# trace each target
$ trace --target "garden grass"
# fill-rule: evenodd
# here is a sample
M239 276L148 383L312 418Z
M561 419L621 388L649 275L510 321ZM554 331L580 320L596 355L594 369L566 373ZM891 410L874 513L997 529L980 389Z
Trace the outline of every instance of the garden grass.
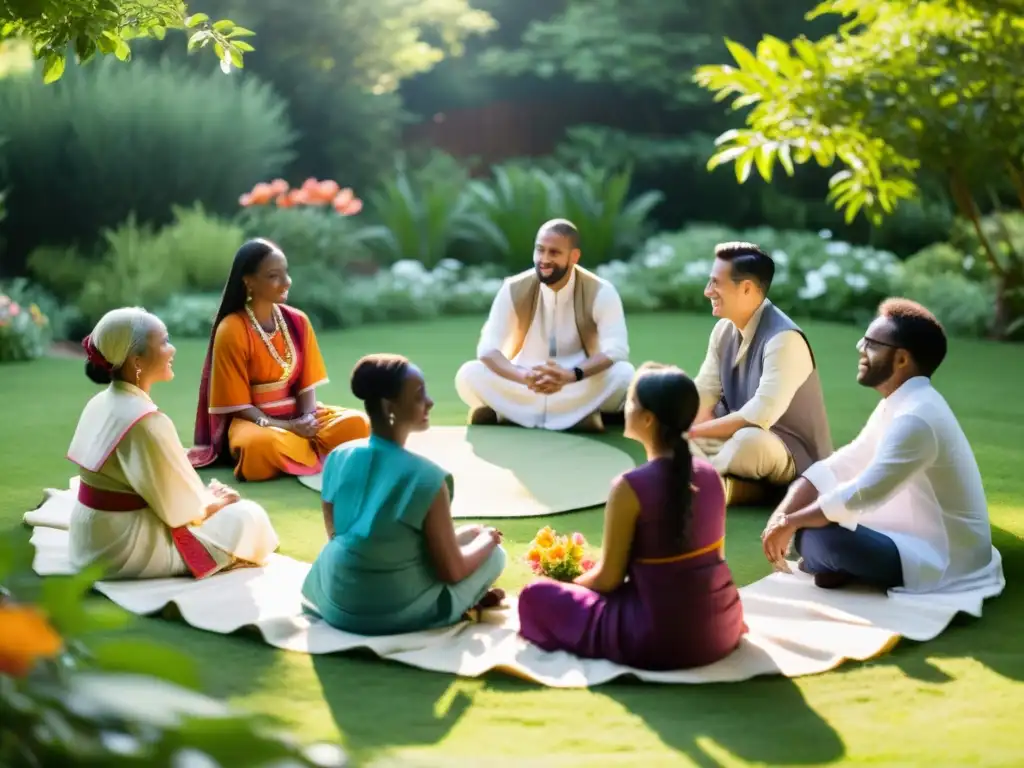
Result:
M195 656L208 692L254 711L275 716L304 740L338 739L359 764L454 765L695 765L699 766L860 764L881 765L1020 765L1020 716L1024 709L1024 543L1024 399L1018 394L1024 375L1022 348L957 339L935 383L950 401L973 444L985 478L996 545L1002 552L1008 585L1003 596L986 603L982 620L960 619L935 641L923 645L902 641L894 651L868 663L850 663L831 673L793 680L770 678L724 685L664 686L619 682L588 690L549 690L495 673L480 679L458 679L357 655L318 657L275 651L247 636L219 637L164 619L136 619L126 632L168 643ZM49 358L0 368L0 420L5 438L0 448L0 535L26 537L19 516L40 501L42 487L64 487L74 468L63 458L83 403L95 392L75 360ZM321 342L333 380L319 394L324 401L351 405L346 379L357 357L376 350L406 353L425 370L437 424L461 424L466 413L452 386L456 368L474 349L479 327L478 319L448 319L424 324L379 326L322 335ZM857 328L810 322L806 324L821 370L836 445L853 438L878 399L855 383ZM322 544L323 532L317 496L290 478L240 488L267 507L280 534L284 554L311 561ZM695 373L703 356L712 319L698 316L662 314L630 318L632 360L674 362ZM186 445L190 444L203 343L179 341L175 381L156 390L156 399L176 423ZM747 584L769 573L758 540L767 512L741 509L729 512L727 556L739 584ZM520 559L540 520L501 520L511 558L500 585L515 590L529 579ZM600 542L601 511L593 510L544 519L560 529L580 529L592 542ZM605 438L639 456L636 446L617 435Z

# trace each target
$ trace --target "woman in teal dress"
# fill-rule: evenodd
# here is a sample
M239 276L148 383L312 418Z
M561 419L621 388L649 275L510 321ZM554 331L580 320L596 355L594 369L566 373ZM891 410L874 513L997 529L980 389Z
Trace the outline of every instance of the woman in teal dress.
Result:
M421 371L401 355L370 355L357 362L351 377L352 393L363 402L371 423L371 437L342 444L326 457L322 478L322 504L328 541L312 566L302 588L307 608L341 630L364 635L398 634L457 624L473 607L491 607L501 602L505 592L492 587L507 562L499 530L477 525L455 529L451 516L452 478L443 468L403 447L410 432L427 430L432 404Z

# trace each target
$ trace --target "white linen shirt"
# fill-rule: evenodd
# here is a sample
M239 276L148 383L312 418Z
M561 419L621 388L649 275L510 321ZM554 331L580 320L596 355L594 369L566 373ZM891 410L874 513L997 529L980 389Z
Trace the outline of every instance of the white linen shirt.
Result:
M991 527L981 475L970 444L947 402L926 377L914 377L877 405L860 434L849 444L807 469L803 476L819 491L819 505L826 518L852 531L862 524L891 538L899 550L905 586L897 591L916 593L965 590L1005 584L999 552L992 546Z

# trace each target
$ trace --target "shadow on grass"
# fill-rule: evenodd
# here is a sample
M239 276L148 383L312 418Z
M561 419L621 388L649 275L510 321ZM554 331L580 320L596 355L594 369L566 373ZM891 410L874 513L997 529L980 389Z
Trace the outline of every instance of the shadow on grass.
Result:
M611 685L595 690L616 702L625 710L641 718L659 737L665 745L684 755L701 768L717 768L724 764L715 753L725 753L746 762L771 765L819 765L835 761L845 756L845 746L837 732L808 705L795 682L787 679L772 678L755 680L743 683L687 686Z
M385 751L436 744L446 737L473 704L473 691L480 688L481 682L417 669L380 659L367 650L345 654L344 664L329 656L313 657L313 669L322 689L323 697L340 732L345 735L345 748L361 765L361 760Z

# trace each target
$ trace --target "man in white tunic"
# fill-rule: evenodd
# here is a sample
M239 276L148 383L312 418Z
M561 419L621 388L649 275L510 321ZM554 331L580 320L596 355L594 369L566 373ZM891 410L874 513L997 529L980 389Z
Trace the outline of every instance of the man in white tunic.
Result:
M635 371L629 360L628 336L622 303L614 285L577 265L581 254L577 228L563 218L546 222L537 233L533 268L505 280L494 300L477 346L477 359L462 365L454 380L459 397L470 407L470 423L483 424L507 421L526 427L553 430L579 429L598 432L604 428L602 413L622 413L626 394Z
M152 384L173 378L172 364L175 348L169 343L165 326L154 316L136 307L107 312L83 343L88 356L85 373L95 382L108 385L86 403L66 456L80 468L76 500L70 514L69 539L71 565L79 569L98 563L105 565L107 579L141 579L189 575L200 579L233 567L263 565L278 546L278 538L265 511L256 502L241 500L236 492L214 480L206 487L190 463L171 420L159 410L148 394Z
M946 356L947 338L937 319L921 305L904 299L889 299L880 306L878 315L856 347L860 355L857 382L880 392L882 399L855 440L811 467L794 483L769 522L762 537L765 554L777 569L788 570L785 555L792 541L801 557L800 569L814 575L816 585L831 589L855 581L909 593L948 592L981 589L997 595L1005 584L1000 554L992 545L991 528L981 475L969 442L945 399L932 386L931 377Z
M776 272L773 259L755 244L742 242L719 243L705 294L711 302L713 316L721 318L712 331L705 359L694 381L701 397L701 409L689 433L694 454L703 454L725 479L729 503L758 501L765 483L783 489L810 465L832 453L832 443L820 379L811 347L802 329L766 297Z

